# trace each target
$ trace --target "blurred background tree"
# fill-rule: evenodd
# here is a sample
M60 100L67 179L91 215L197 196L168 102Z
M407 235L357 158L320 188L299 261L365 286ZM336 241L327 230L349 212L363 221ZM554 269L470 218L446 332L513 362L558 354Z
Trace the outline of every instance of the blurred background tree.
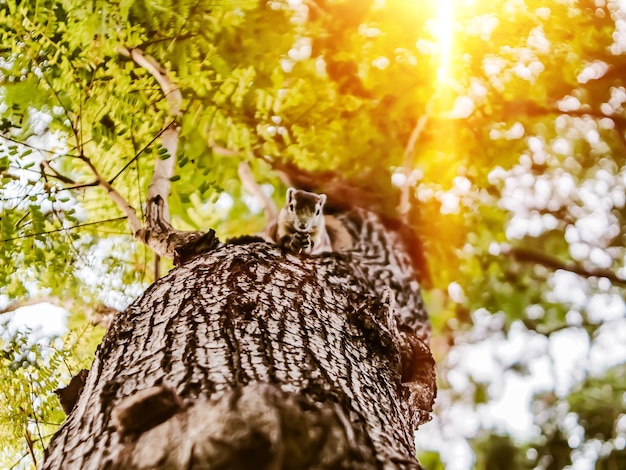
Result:
M8 330L3 337L0 432L1 467L29 467L63 416L47 396L56 384L86 366L103 330L89 324L101 320L103 309L121 309L154 280L153 255L129 235L123 215L96 179L107 181L140 212L155 159L169 156L158 140L172 113L154 76L123 53L136 48L154 59L182 93L178 161L169 202L173 224L179 229L216 230L220 238L261 231L264 222L257 202L243 189L236 172L240 161L248 161L258 182L280 202L284 187L275 170L289 174L294 182L333 194L335 204L360 205L407 222L420 241L415 258L422 264L422 284L433 323L433 351L439 363L441 390L435 419L417 435L425 468L622 468L626 459L626 388L623 371L626 360L625 254L626 152L626 7L617 1L443 0L436 3L416 0L205 0L105 1L47 0L21 2L8 0L0 3L0 164L2 208L0 226L0 292L3 311L12 311L28 302L52 301L69 311L64 342L27 339L30 334Z

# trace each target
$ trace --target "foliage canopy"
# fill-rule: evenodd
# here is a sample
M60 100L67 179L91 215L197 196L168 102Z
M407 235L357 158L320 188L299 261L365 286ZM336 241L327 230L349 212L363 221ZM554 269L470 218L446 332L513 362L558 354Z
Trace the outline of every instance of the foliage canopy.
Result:
M623 289L626 283L624 242L626 209L625 126L626 13L617 3L604 1L480 1L342 0L165 0L143 1L9 0L0 2L0 241L0 294L7 307L29 296L76 300L72 313L100 303L121 308L152 279L152 253L129 237L124 217L97 179L110 183L139 214L156 160L172 158L159 139L165 128L179 125L180 137L169 203L173 224L180 229L216 229L220 238L261 230L262 218L241 185L236 169L242 160L250 163L258 181L284 194L275 169L311 173L321 190L337 182L370 196L377 210L392 217L407 202L404 218L421 240L429 266L422 279L434 326L435 354L454 356L454 343L476 342L521 331L551 347L559 334L570 331L590 354L607 341L607 331L625 338ZM474 433L479 464L507 460L511 468L560 468L594 448L600 469L623 461L626 435L620 368L626 354L618 351L559 390L556 380L533 400L540 437L512 438L495 428ZM15 426L10 442L14 449L24 448L23 434L32 434L33 422L60 419L44 401L34 411L1 415L2 424ZM490 384L469 371L463 391L450 379L450 400L477 407L496 398ZM128 56L134 48L151 57L181 92L180 114L174 112L155 76ZM6 343L5 355L15 375L2 375L2 389L16 390L29 379L39 356L21 367L19 340ZM503 365L503 371L529 376L536 358L530 351ZM55 372L48 368L40 384L49 392ZM21 399L4 394L10 407ZM45 369L61 362L53 355ZM574 424L560 422L567 414Z

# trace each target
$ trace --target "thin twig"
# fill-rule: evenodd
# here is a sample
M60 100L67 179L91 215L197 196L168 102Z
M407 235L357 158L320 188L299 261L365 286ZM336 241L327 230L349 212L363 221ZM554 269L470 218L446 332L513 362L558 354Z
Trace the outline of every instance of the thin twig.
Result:
M165 131L175 124L175 120L173 120L163 128L141 149L117 172L109 181L111 185L121 174L149 148L156 140L162 136Z
M34 146L25 142L20 141L2 134L0 134L0 138L5 140L25 147L31 149L35 151L44 152L48 153L52 155L57 155L58 152L51 150ZM64 154L64 156L73 157L78 157L78 155L68 154Z
M135 210L125 198L105 179L101 176L89 158L85 157L81 157L81 160L86 163L94 175L97 181L99 186L104 188L108 193L109 197L113 200L126 216L133 235L136 236L142 228L142 225L136 214Z
M80 224L74 225L74 226L33 233L5 239L0 239L0 242L15 241L13 240L24 239L63 231L70 230L80 228L88 226L124 220L128 217L123 216L99 221Z

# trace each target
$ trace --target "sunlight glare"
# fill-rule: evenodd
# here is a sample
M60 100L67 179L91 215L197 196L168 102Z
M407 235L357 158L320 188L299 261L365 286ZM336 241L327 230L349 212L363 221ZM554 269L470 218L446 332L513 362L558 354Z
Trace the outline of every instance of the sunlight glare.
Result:
M451 68L452 51L454 40L453 28L454 16L454 0L440 0L437 5L437 30L436 32L439 44L440 63L437 73L437 80L447 85L451 78L452 73Z

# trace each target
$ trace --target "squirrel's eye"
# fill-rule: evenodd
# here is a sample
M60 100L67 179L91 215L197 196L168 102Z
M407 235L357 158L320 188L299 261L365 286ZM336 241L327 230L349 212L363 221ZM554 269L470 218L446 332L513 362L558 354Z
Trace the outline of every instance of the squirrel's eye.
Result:
M320 209L318 208L316 212L316 215L320 215Z
M290 205L289 203L289 210L293 212L294 210L294 206L292 202Z

